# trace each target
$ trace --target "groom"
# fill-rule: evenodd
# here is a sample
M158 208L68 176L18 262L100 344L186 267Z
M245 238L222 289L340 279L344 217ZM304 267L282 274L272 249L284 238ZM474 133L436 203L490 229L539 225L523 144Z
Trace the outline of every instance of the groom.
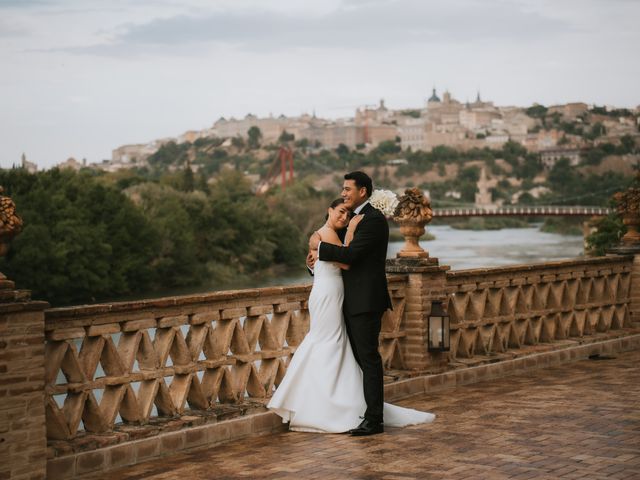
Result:
M363 372L364 395L367 407L362 424L349 432L355 436L371 435L383 432L383 371L382 360L378 350L379 335L381 328L381 319L386 310L392 308L388 292L385 270L385 265L389 232L387 221L382 213L371 205L368 200L372 192L372 180L365 172L356 171L345 175L341 196L344 200L344 205L358 215L363 216L355 231L353 239L349 245L345 247L319 241L319 236L315 234L310 238L309 246L312 251L317 250L317 259L341 263L349 265L351 269L343 270L344 290L344 301L343 308L346 327L354 355Z

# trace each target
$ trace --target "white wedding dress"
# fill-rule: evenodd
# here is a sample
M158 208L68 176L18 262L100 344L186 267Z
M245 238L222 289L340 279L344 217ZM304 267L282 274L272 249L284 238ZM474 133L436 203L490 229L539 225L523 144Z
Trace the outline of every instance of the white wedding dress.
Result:
M363 390L362 372L353 355L343 319L342 308L344 292L341 270L335 264L318 260L315 265L313 285L309 299L310 330L294 354L284 377L267 406L281 417L284 423L289 422L289 430L309 432L338 433L345 432L358 426L366 409ZM385 403L383 411L384 425L397 427L430 422L435 418L433 414L400 407Z

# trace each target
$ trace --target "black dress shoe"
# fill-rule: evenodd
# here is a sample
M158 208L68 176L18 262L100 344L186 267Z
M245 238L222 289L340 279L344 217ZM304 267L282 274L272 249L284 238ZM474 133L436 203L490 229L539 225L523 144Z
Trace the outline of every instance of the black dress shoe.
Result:
M373 422L365 418L360 425L356 428L349 431L352 436L364 436L378 434L384 432L383 423L381 422Z

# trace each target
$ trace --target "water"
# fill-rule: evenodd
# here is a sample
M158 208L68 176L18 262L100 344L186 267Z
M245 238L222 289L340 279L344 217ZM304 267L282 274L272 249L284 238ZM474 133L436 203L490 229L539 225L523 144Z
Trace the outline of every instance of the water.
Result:
M579 235L566 235L541 232L538 227L526 228L509 228L498 230L457 230L445 225L426 228L437 239L419 244L433 257L437 257L442 265L449 265L455 270L509 265L527 263L540 263L578 257L583 254L583 237ZM404 242L394 242L389 244L388 257L394 257L401 248Z
M583 237L579 235L567 235L541 232L537 226L528 228L507 228L499 230L459 230L443 225L427 227L427 231L435 236L435 240L420 242L421 247L428 251L430 256L438 258L441 265L448 265L454 270L476 268L492 267L528 263L539 263L579 257L583 255ZM308 283L312 280L307 273L298 271L269 280L269 285L278 284L282 285L298 283ZM389 242L388 258L394 258L405 242Z

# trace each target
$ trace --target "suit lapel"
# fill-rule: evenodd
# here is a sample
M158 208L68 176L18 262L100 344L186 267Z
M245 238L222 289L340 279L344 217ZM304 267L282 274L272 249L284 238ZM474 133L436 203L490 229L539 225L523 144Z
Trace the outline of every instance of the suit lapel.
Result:
M369 203L367 203L362 209L360 213L363 214L371 213L371 212L376 209Z

